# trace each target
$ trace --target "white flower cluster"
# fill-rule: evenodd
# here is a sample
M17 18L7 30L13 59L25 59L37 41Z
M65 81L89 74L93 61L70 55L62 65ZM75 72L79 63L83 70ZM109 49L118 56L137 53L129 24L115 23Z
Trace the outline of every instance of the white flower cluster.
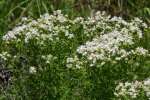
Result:
M115 30L120 32L121 31L128 34L129 33L135 33L141 38L143 33L142 32L141 27L146 28L147 26L146 24L142 22L143 21L138 18L136 18L130 22L128 22L124 20L120 17L115 17L111 18L111 16L106 16L105 12L98 12L93 16L86 18L88 19L81 18L83 17L78 17L72 20L67 17L67 16L62 14L61 11L62 10L56 10L52 15L46 14L42 15L36 20L23 17L21 23L16 27L3 36L3 40L9 41L10 40L16 40L20 38L24 38L25 42L27 42L31 39L33 38L45 41L45 40L49 40L53 41L54 39L59 40L60 36L64 35L66 37L69 39L73 38L74 36L74 32L72 29L72 28L74 25L83 27L83 34L90 37L92 36L99 35L111 32ZM40 41L41 44L44 44L42 43L44 42Z
M22 25L20 25L16 27L11 31L10 31L5 35L3 36L3 40L9 41L10 40L16 40L20 38L24 38L25 42L27 42L31 39L33 38L41 40L52 40L56 38L57 39L59 39L58 35L61 34L66 34L64 35L68 38L73 38L74 36L72 32L70 32L70 21L67 16L64 16L61 12L60 10L56 10L58 11L54 11L53 15L45 14L41 16L41 17L36 20L25 18L23 18L23 20L21 24Z
M136 49L126 50L128 49L127 46L131 46L134 45L133 36L129 34L123 33L125 32L114 31L106 34L100 35L100 37L97 37L95 38L91 41L86 42L85 45L82 45L77 48L77 53L82 54L82 55L87 57L88 60L92 61L92 66L94 63L95 65L97 61L105 61L120 60L124 59L128 60L128 58L127 57L134 54L135 55L140 55L147 56L148 54L148 50L143 49L145 48L140 47L134 48Z
M29 71L32 75L33 74L37 72L35 67L33 66L32 65L29 69Z
M76 18L76 20L74 20L74 23L77 23L83 25L84 33L85 35L90 36L97 34L99 35L100 34L104 34L110 32L112 32L114 30L121 30L127 33L133 33L137 34L139 38L142 38L143 33L142 32L141 28L144 27L142 28L147 28L147 26L143 21L138 18L134 18L134 20L132 20L129 22L128 22L124 20L120 17L116 17L116 16L111 18L111 16L108 16L104 13L106 12L97 12L94 16L88 17L87 20L85 20L81 17Z
M110 60L111 55L116 55L117 53L121 53L119 52L118 52L120 48L120 47L122 44L131 45L133 44L132 37L127 34L121 34L120 32L116 31L112 32L111 32L107 34L101 35L100 37L96 38L94 38L90 43L88 40L88 43L87 41L85 45L81 45L77 50L77 52L84 55L88 57L89 60L94 60L92 61L96 62L96 60Z
M145 80L143 84L144 84L143 87L143 88L146 93L146 95L149 99L150 100L150 78L149 78Z
M91 66L95 65L97 61L103 62L102 66L106 61L110 61L117 60L115 61L121 60L123 59L128 60L128 56L135 55L139 55L148 56L148 50L145 49L141 47L134 47L135 44L138 39L142 38L143 34L141 27L146 28L147 28L147 25L144 23L138 18L136 18L130 22L128 22L124 20L120 17L116 17L110 18L110 16L103 16L106 14L98 12L95 16L88 19L88 21L85 21L84 26L85 29L83 30L91 30L88 32L95 32L97 35L91 40L93 41L88 41L83 45L79 46L77 49L77 53L80 54L85 57L90 61L92 62L91 65ZM100 31L96 30L98 29L102 29ZM80 20L82 20L81 17ZM136 33L136 37L135 35ZM131 48L132 46L132 50Z
M141 47L137 47L134 53L138 55L144 55L142 56L148 55L149 57L148 50L145 49Z
M137 96L139 96L142 91L145 93L146 93L146 95L149 99L150 100L150 78L147 79L143 81L139 81L129 82L124 82L126 83L121 82L116 86L115 91L114 93L116 97L125 97L126 96L132 98L137 98Z
M3 60L7 60L11 55L7 52L1 52L0 54L0 58Z
M85 57L91 62L91 66L95 65L97 61L101 61L103 66L107 61L111 61L115 60L118 61L124 59L128 60L128 56L133 55L146 56L148 53L148 51L141 47L134 47L135 41L138 41L143 36L143 32L142 30L143 28L147 28L147 26L143 21L138 18L136 18L133 20L127 22L120 17L114 17L108 16L103 12L98 12L93 16L89 17L86 19L81 17L77 17L77 18L70 20L67 16L62 14L60 10L56 10L58 11L54 11L52 15L46 14L42 15L41 17L36 20L25 18L22 19L21 25L17 26L13 30L8 32L7 34L3 36L3 40L7 41L8 42L12 40L16 40L19 41L23 39L27 44L31 39L39 40L35 42L41 45L40 46L40 47L44 46L46 47L48 43L54 43L51 41L58 40L60 43L62 39L66 43L66 39L70 39L78 37L77 33L79 32L82 36L83 40L87 40L89 39L91 41L87 41L84 45L79 46L77 49L77 53L80 54ZM75 60L76 62L76 57L73 57ZM79 27L80 31L78 29ZM76 29L77 26L77 31Z
M47 55L43 55L40 57L44 60L45 60L46 65L47 64L49 64L53 61L51 60L54 60L58 58L53 56L54 55L49 54Z
M66 61L67 64L66 65L67 68L71 68L74 67L74 64L76 68L80 69L83 63L84 62L80 61L78 57L76 56L72 57L68 57Z

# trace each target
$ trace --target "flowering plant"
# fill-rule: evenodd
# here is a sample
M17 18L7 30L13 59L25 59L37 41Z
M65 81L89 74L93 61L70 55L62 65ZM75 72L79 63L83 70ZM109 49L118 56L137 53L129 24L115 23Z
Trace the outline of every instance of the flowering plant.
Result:
M128 94L128 89L122 92L124 88L124 83L116 87L116 82L132 80L145 79L143 78L149 77L149 64L149 46L145 46L146 40L146 34L148 34L149 28L146 23L139 19L140 18L135 18L130 21L126 21L120 17L112 17L107 15L103 12L98 12L93 16L86 18L78 17L74 19L69 18L67 15L63 15L60 10L56 10L58 11L54 11L52 15L46 14L42 15L37 19L28 18L24 17L20 23L14 28L3 36L1 41L1 50L0 59L2 66L9 69L13 71L12 81L12 85L9 85L7 89L2 92L4 95L6 91L7 93L6 98L23 99L21 98L30 99L57 99L68 100L76 98L77 100L81 100L85 99L92 100L92 99L96 100L101 98L106 100L108 99L126 95L131 96L134 98L138 95L139 89L144 89L145 87L142 82L139 82L139 85L135 84L139 81L131 83L128 85L135 88L133 92Z

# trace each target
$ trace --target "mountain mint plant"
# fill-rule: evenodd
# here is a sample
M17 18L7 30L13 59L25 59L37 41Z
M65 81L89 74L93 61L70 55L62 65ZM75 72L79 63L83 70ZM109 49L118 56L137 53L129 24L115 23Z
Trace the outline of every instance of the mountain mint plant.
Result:
M92 16L85 18L81 17L77 17L73 19L69 18L69 16L62 14L61 10L57 10L50 14L47 13L36 19L33 18L23 17L21 21L16 26L1 37L0 61L2 67L12 71L11 81L7 87L1 91L0 98L5 99L10 99L45 100L103 100L146 100L150 98L150 86L149 82L150 72L150 57L149 46L145 44L150 40L145 38L149 35L150 27L139 18L135 18L131 20L125 20L120 17L113 17L108 15L104 12L97 12Z

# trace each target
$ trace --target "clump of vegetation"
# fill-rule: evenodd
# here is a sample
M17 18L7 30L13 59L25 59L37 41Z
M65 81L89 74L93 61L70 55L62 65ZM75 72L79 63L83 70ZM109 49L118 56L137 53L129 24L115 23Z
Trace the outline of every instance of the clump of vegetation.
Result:
M149 63L150 53L149 55L148 41L146 37L149 31L148 25L138 18L128 21L123 20L121 17L114 17L106 15L105 12L98 12L91 16L86 18L81 17L77 17L73 19L69 18L67 15L63 15L60 10L56 10L50 15L47 13L42 15L36 19L23 17L21 22L16 25L13 29L2 36L0 54L1 65L7 70L11 70L12 74L9 79L5 88L1 87L2 88L1 95L1 99L36 99L69 100L73 99L82 100L94 100L105 99L105 100L130 97L128 98L141 100L144 98L149 98L148 94L149 90L144 89L150 86L150 85L142 85L143 83L139 86L135 86L136 83L130 83L129 86L137 88L130 92L135 92L133 93L128 92L128 86L125 85L126 91L124 91L124 84L120 86L119 83L128 81L130 82L135 80L140 81L144 80L149 77L150 73ZM140 92L139 87L141 90Z

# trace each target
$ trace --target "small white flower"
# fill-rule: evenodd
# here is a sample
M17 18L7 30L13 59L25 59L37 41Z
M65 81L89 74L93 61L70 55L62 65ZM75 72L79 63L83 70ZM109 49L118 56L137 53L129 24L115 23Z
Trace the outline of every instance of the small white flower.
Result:
M29 69L29 71L32 75L33 74L37 72L35 67L33 66L32 65Z
M71 64L66 64L67 69L68 68L72 68L73 65Z
M74 59L70 57L71 58L67 58L67 63L73 63L75 60Z

